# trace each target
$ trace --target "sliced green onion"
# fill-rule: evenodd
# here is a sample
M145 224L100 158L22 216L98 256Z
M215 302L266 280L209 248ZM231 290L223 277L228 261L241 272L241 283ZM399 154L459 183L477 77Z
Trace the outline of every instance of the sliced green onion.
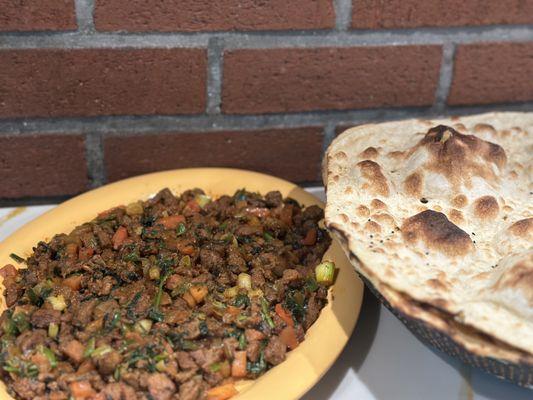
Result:
M264 239L268 242L272 241L274 238L270 233L266 232L264 232Z
M57 359L54 353L51 349L47 347L41 346L40 350L41 352L48 360L52 369L56 367L57 365Z
M153 280L158 280L160 277L160 271L159 267L155 266L151 266L149 269L148 274L150 279Z
M156 363L155 367L157 371L162 372L166 370L166 364L164 360L161 360Z
M187 268L191 267L191 259L189 255L186 255L182 257L179 263L180 268L181 267L185 267Z
M95 349L91 356L93 357L93 358L102 356L109 353L113 351L113 349L108 345L102 345Z
M207 204L211 202L211 198L209 196L201 194L199 194L195 196L195 199L198 204L201 208L204 208Z
M263 298L261 298L262 317L271 329L272 329L276 326L275 325L270 315L269 306L268 302Z
M150 331L153 323L153 321L149 319L144 319L137 321L134 326L134 330L139 333L146 333Z
M57 336L59 332L59 325L53 322L49 324L48 331L48 336L53 339L55 339Z
M249 290L252 288L252 284L251 277L249 274L245 273L240 273L237 278L237 287Z
M315 271L316 279L319 284L329 285L328 286L333 284L335 271L335 263L328 261L323 262L316 266Z
M224 297L229 298L231 299L236 297L238 294L238 287L231 287L224 290Z
M14 253L12 253L9 255L15 262L19 263L23 263L26 261L23 258Z
M51 303L53 309L57 311L61 311L65 309L67 305L63 296L64 295L59 295L57 296L50 296L46 299Z
M93 337L91 338L90 338L86 346L84 351L83 356L85 358L91 357L95 350L95 338Z

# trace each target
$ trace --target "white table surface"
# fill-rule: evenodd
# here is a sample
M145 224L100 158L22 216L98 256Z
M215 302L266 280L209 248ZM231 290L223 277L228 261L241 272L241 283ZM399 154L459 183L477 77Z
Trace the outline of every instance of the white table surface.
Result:
M381 306L373 295L366 291L360 316L352 336L346 347L334 365L318 383L304 396L302 400L353 400L393 400L412 399L477 400L499 399L506 400L533 400L533 390L524 389L500 380L476 369L470 368L447 356L422 344L385 308ZM0 208L0 242L20 227L55 206L53 205L36 206L12 208ZM323 197L322 188L311 188L310 191L319 197Z

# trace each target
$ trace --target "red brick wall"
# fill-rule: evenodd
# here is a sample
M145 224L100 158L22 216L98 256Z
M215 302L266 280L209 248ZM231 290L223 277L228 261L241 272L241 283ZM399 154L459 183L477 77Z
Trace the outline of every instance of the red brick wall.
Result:
M166 169L199 166L228 166L263 171L305 184L319 184L321 154L337 132L355 124L392 119L460 114L498 109L533 110L533 0L488 1L470 0L352 0L220 0L215 3L207 0L0 0L0 202L26 201L31 197L57 199L132 175Z

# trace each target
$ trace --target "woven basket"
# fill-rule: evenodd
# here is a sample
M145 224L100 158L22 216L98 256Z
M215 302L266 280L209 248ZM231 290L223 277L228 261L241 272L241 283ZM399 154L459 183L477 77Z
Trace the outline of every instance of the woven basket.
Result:
M373 294L422 342L435 348L459 360L468 365L475 367L495 376L521 386L533 389L533 369L532 365L517 364L489 357L478 356L470 352L450 337L444 332L429 325L425 322L407 315L402 312L391 305L365 277L359 274L362 279Z

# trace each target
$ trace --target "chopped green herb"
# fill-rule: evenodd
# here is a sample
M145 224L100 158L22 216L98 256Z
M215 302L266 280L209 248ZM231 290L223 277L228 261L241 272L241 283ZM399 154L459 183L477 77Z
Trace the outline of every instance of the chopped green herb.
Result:
M134 296L133 298L127 306L127 314L126 312L127 317L131 320L136 320L137 316L135 312L135 309L142 295L142 292L137 292Z
M203 336L205 336L209 335L209 330L205 321L201 321L199 325L200 334Z
M209 366L209 370L213 373L220 371L221 367L222 364L219 362L215 362L217 363L214 363Z
M105 333L106 332L111 332L117 325L120 320L121 316L119 310L115 310L111 315L110 317L110 314L105 314L104 318L104 322L103 324Z
M13 321L17 328L20 333L21 333L30 328L30 323L28 322L26 314L22 313L17 313L12 317Z
M305 289L309 292L315 292L319 287L318 283L316 282L315 278L311 277L308 277L306 280L305 285Z
M249 297L245 294L243 294L239 293L235 298L233 302L233 305L236 307L243 307L241 306L247 307L250 305L250 301Z
M251 362L247 362L247 370L252 373L257 374L259 374L266 370L267 365L265 360L264 357L264 351L261 351L260 354L259 359L255 363Z
M264 232L264 239L268 242L272 241L275 238L268 232Z
M177 228L177 236L181 236L181 235L185 234L186 230L186 225L184 223L180 223Z
M11 359L6 361L4 365L3 364L3 369L7 372L13 373L18 375L22 377L26 377L35 378L39 374L39 370L37 366L33 363L28 361L24 361L14 357Z
M15 262L20 263L25 263L25 260L21 257L14 253L12 253L9 255Z
M163 321L165 317L163 313L159 310L152 307L149 312L148 315L149 318L156 322L161 322Z
M268 325L271 329L275 327L275 325L270 315L269 306L268 302L262 297L260 301L261 303L261 313L263 318Z

